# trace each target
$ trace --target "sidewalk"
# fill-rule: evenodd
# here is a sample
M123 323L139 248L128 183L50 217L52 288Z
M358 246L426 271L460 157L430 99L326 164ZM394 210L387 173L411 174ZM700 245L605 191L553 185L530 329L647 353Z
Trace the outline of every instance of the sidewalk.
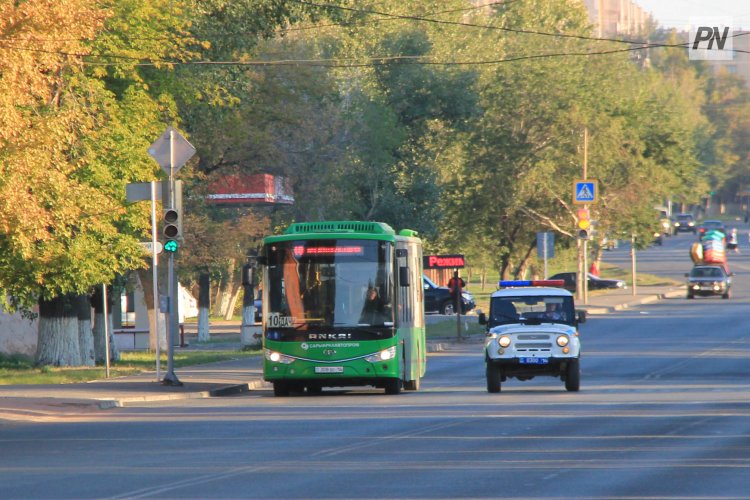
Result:
M256 389L271 387L262 380L262 358L258 356L222 362L176 369L175 374L183 386L172 386L162 385L153 372L113 379L85 383L54 385L18 385L0 386L0 426L3 420L24 422L37 421L46 421L77 418L84 414L141 402L153 402L182 399L215 397L241 393ZM640 286L634 296L631 289L600 291L590 294L588 304L578 304L577 308L586 310L589 315L605 314L669 298L685 296L684 286L666 286L650 287ZM240 346L230 343L218 342L211 348L235 350ZM439 350L451 339L441 339L431 350ZM162 380L166 366L162 366Z

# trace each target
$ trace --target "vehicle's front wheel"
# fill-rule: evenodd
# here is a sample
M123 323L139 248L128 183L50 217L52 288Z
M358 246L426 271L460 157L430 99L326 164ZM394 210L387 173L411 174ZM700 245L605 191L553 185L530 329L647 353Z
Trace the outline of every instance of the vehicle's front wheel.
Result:
M730 290L726 290L726 292L722 295L722 299L729 299L731 295L730 292Z
M385 394L392 395L396 395L400 393L401 389L401 379L389 379L384 383Z
M284 397L289 396L290 392L289 386L283 382L273 382L273 388L274 396L280 397Z
M451 301L447 301L442 304L440 309L440 313L444 315L451 315L455 314L455 309L453 304Z
M486 369L487 391L490 393L499 393L501 390L501 375L499 367L491 363L487 362L486 365Z
M580 387L580 364L578 359L574 359L568 362L566 370L565 387L567 391L575 392L579 391Z
M687 294L687 299L694 299L694 295L690 293Z
M404 381L403 385L405 390L416 391L420 389L420 380L418 377L417 379Z

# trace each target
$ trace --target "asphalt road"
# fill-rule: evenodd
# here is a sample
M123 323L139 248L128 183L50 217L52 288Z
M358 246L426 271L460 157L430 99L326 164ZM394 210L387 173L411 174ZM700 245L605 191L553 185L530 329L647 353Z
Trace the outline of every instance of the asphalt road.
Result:
M423 390L388 397L378 390L325 391L323 395L274 398L271 391L257 391L233 397L145 404L90 414L57 422L0 426L0 498L619 498L750 498L750 330L747 319L750 301L750 246L742 254L730 256L732 270L736 272L734 298L669 299L622 312L593 317L581 328L583 345L581 392L568 394L559 380L548 378L505 382L501 394L486 393L481 343L463 343L431 355ZM638 252L637 261L644 271L680 278L689 267L688 249L693 237L685 234L667 239L664 246ZM627 247L606 254L608 261L629 260Z

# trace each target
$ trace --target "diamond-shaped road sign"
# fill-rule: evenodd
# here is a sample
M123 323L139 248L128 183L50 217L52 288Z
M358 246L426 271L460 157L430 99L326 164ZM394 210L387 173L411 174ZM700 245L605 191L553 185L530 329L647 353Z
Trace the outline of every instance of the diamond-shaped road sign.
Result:
M174 127L169 126L163 134L149 147L148 152L159 164L168 175L178 171L197 151Z

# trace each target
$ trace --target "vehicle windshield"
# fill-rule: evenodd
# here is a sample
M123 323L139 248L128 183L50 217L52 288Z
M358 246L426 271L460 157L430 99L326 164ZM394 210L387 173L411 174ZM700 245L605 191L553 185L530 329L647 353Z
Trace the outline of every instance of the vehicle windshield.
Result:
M490 307L489 327L507 324L523 322L547 322L562 323L573 325L575 321L575 314L572 297L568 296L510 296L492 297Z
M711 267L709 268L695 268L690 272L690 277L697 278L721 278L725 275L720 268L716 267Z
M308 325L333 326L393 326L393 276L390 265L393 261L393 245L388 242L369 240L331 239L327 240L297 241L271 244L267 247L268 327L305 329Z

